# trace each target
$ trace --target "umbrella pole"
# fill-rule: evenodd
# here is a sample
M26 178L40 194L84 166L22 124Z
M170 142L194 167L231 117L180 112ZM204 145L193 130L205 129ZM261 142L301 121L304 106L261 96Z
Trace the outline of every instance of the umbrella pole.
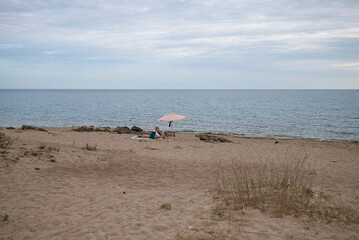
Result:
M173 121L171 124L172 138L172 142L173 140Z

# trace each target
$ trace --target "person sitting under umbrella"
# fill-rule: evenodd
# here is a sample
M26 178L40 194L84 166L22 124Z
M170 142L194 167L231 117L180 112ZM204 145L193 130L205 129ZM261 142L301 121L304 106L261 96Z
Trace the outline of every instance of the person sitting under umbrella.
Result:
M176 120L182 120L188 118L185 116L172 113L171 113L169 114L168 114L164 116L159 119L158 120L158 121L163 122L169 122L169 127L171 127L172 131L172 139L173 137L173 127L172 129L173 121Z
M156 124L155 129L152 133L148 135L146 134L142 134L141 137L144 138L148 138L152 139L163 138L167 137L167 131L162 131L160 130L158 124L157 126Z
M167 137L167 131L165 130L166 131L162 131L160 130L158 125L156 125L155 128L155 135L158 137Z

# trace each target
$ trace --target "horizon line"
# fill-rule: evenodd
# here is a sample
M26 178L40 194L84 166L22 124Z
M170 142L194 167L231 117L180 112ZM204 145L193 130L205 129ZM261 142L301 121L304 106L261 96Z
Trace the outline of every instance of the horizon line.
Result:
M359 90L359 88L142 88L144 89L138 88L0 88L0 90Z

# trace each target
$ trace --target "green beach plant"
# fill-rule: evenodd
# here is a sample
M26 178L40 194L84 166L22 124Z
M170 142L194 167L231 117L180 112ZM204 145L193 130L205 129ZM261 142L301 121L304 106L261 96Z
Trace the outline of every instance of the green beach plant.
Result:
M48 151L55 151L59 152L59 148L49 146L45 149Z
M42 145L44 144L41 145L37 148L41 149L45 149L46 147L46 145Z
M43 144L41 144L38 148L42 150L45 150L50 152L55 151L59 152L59 148L50 146L47 146Z
M160 209L170 210L171 208L171 204L169 203L163 203L160 207Z
M91 146L88 144L87 143L85 147L82 148L85 150L92 151L96 151L97 147L96 146L98 145L92 146Z
M2 217L4 222L8 221L9 215L7 214L3 215L5 216L0 215L0 217Z

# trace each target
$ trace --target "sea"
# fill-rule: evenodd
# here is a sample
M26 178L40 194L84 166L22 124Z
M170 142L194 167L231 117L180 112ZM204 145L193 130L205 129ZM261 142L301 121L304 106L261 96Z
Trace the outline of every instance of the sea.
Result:
M1 89L0 94L0 127L20 127L25 124L41 127L65 127L91 125L99 127L137 126L145 130L152 130L157 123L161 129L171 130L166 122L157 122L160 117L170 113L174 113L186 116L185 120L173 121L173 131L192 132L203 132L244 134L250 136L264 136L304 138L310 138L324 140L342 140L359 141L359 90L101 90L13 90Z

